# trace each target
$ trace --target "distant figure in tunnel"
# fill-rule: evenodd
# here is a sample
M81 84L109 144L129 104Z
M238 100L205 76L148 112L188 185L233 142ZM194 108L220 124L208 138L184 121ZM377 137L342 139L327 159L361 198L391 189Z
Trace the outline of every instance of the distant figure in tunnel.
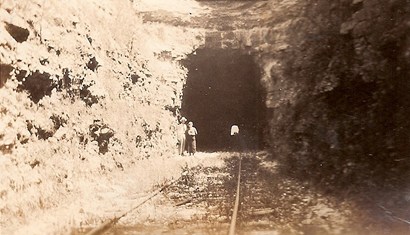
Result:
M186 149L186 135L187 127L186 123L187 119L184 117L183 116L180 120L180 123L177 127L177 132L178 150L178 154L182 156L183 156Z
M238 151L240 146L239 135L239 127L236 125L232 125L231 128L231 133L230 131L231 139L231 150Z
M196 136L198 133L196 129L193 125L193 122L189 122L188 124L188 128L186 132L187 143L188 149L188 154L191 155L195 155L196 151Z
M235 136L235 135L239 134L239 127L236 125L232 125L231 128L231 136Z

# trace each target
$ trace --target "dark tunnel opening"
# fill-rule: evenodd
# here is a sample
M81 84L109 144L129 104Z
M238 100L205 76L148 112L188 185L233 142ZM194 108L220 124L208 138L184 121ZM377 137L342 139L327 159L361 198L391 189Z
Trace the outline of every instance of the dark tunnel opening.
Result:
M197 141L199 151L221 151L234 150L234 145L230 131L231 125L238 125L242 142L240 149L245 150L256 150L265 148L265 137L267 129L267 125L265 99L265 93L260 82L261 75L259 66L255 62L253 56L236 49L212 49L206 48L197 50L191 54L183 61L183 65L188 69L187 81L183 91L183 97L181 114L194 123L198 131Z

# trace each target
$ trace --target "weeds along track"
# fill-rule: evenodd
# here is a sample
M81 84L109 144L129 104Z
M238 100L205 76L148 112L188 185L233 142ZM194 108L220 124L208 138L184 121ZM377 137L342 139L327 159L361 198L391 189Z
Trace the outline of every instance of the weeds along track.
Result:
M202 221L217 227L223 226L230 230L230 234L234 234L235 228L238 231L263 221L270 222L277 220L280 216L282 210L275 208L275 204L280 202L274 202L272 196L275 192L275 180L271 173L263 169L260 165L260 160L254 155L257 153L233 153L232 157L225 159L225 167L221 168L214 167L206 168L199 167L190 171L177 182L164 190L165 196L172 200L176 206L197 207L206 209L205 215L201 217ZM262 223L257 227L272 227L270 223ZM231 224L230 228L227 227Z

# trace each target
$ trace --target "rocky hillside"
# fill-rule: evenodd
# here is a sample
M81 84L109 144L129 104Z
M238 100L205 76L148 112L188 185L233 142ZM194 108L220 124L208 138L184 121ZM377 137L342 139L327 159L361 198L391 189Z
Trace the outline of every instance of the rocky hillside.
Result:
M315 182L327 187L333 186L348 187L353 182L358 183L366 188L376 186L381 189L395 185L406 185L404 176L409 174L409 122L408 117L410 109L409 102L409 68L410 54L409 35L410 31L409 20L410 5L408 1L381 1L365 0L343 1L328 1L314 0L307 2L300 20L289 27L288 48L278 56L281 63L280 70L271 69L274 98L272 103L273 113L271 121L272 148L286 164L287 168L295 170L305 179L310 175Z
M333 1L317 0L304 1L286 0L272 0L268 1L231 1L223 3L203 1L208 12L192 19L190 27L204 27L206 31L204 48L215 49L239 49L245 54L251 55L261 68L261 81L266 97L265 102L270 133L265 137L269 138L270 148L283 163L285 172L295 172L304 180L309 179L325 188L344 187L355 181L365 188L374 186L406 184L403 175L407 174L410 165L407 155L409 144L409 122L406 118L410 109L408 87L410 46L409 45L409 24L410 4L405 0L388 1L362 0L337 0ZM170 25L181 25L185 22L164 18L163 21ZM154 13L143 17L146 20L161 21Z
M31 212L26 205L33 209L54 206L58 201L58 195L74 191L78 180L132 167L138 160L162 155L174 147L176 143L174 132L177 111L186 74L186 70L177 63L184 55L193 51L202 40L200 30L166 26L159 23L143 23L137 13L138 9L150 6L145 2L133 3L127 0L113 1L0 1L0 130L0 168L3 173L0 178L1 211L3 215L13 214L20 215Z

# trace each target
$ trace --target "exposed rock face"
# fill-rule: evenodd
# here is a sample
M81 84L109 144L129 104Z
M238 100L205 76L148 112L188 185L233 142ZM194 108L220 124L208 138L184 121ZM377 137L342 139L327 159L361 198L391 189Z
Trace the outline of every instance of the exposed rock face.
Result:
M206 27L204 48L217 49L222 48L241 49L244 53L253 55L263 71L261 81L266 93L266 105L270 110L268 116L270 124L271 148L287 167L303 175L327 184L333 183L342 186L353 181L371 185L387 182L400 183L402 175L408 171L409 131L409 122L406 118L409 114L409 67L410 48L409 43L409 2L404 0L390 1L358 0L334 1L315 0L302 1L271 0L267 1L230 2L222 4L215 2L204 2L211 13L207 13L192 20L190 27ZM170 24L177 24L181 22L164 19ZM155 21L155 15L151 14L149 18Z
M308 1L302 16L303 21L295 22L288 28L289 36L287 42L290 46L281 53L277 63L272 66L270 83L273 89L270 104L273 109L271 124L272 148L288 167L324 183L332 182L343 187L353 182L369 185L382 184L387 182L404 183L402 176L408 172L409 130L409 120L405 118L409 113L409 49L409 1L380 1L364 0L362 1Z
M245 53L252 54L261 67L263 73L261 80L266 92L266 106L270 109L269 113L271 148L283 162L286 168L298 173L305 179L312 179L323 183L344 186L353 182L360 182L367 185L382 184L386 182L403 183L402 175L408 172L409 163L406 154L409 150L409 122L405 117L409 115L409 58L410 54L409 35L410 25L409 17L410 7L408 1L377 1L369 0L323 1L319 0L305 1L273 1L259 1L231 3L227 8L220 7L213 11L215 15L208 21L204 47L215 48L241 48ZM245 9L246 14L238 16Z
M0 205L3 215L18 214L18 209L27 202L31 203L33 209L55 205L60 196L76 190L66 185L74 185L78 180L131 167L140 159L159 156L175 148L176 141L174 136L175 112L181 104L182 89L187 71L176 62L195 49L202 39L200 30L192 30L158 24L143 23L136 13L136 7L129 1L15 1L6 0L0 3L0 141L0 151L1 171L8 174L1 174L0 196L9 203ZM33 189L37 194L24 193ZM24 213L31 212L24 206ZM52 190L46 185L53 185Z

